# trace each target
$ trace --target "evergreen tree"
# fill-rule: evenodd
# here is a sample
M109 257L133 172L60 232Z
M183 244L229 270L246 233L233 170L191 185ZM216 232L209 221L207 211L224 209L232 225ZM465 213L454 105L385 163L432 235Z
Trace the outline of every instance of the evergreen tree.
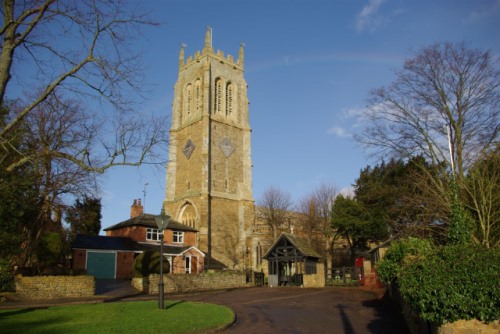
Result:
M100 198L93 198L85 195L83 199L76 199L75 203L66 210L66 216L65 220L70 224L69 233L70 242L73 241L77 234L94 235L98 235L101 228L101 209L102 207Z

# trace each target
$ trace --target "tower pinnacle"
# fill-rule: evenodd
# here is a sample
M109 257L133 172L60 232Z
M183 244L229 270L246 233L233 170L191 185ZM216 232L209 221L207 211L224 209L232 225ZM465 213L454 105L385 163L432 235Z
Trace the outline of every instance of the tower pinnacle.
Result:
M204 53L208 51L212 51L212 28L208 26L206 31L205 38L205 44L203 50Z
M179 68L183 66L184 64L184 49L186 46L187 45L183 43L182 45L181 43L181 46L179 54Z
M243 68L244 65L244 48L245 44L244 43L240 43L240 47L239 51L238 62Z

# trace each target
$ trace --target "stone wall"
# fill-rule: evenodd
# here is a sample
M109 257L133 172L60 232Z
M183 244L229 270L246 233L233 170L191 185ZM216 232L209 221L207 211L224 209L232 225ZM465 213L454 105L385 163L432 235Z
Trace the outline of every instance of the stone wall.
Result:
M474 319L475 320L459 320L455 322L442 325L436 328L434 333L439 334L496 334L500 333L500 323L498 320L489 324L486 324Z
M241 272L234 272L218 271L216 272L206 272L198 274L178 274L180 275L172 274L164 275L164 292L171 293L214 290L244 287L247 287L245 273ZM137 289L142 289L150 294L158 294L158 284L160 275L156 274L149 275L148 283L143 279L133 278L132 285Z
M316 270L317 268L317 274L304 274L303 277L303 286L309 288L321 288L325 287L326 281L325 282L324 268L324 264L319 262L317 264Z
M15 287L17 296L23 299L33 300L42 299L72 298L79 297L93 297L95 294L95 278L92 276L44 276L24 277L19 275L15 277Z

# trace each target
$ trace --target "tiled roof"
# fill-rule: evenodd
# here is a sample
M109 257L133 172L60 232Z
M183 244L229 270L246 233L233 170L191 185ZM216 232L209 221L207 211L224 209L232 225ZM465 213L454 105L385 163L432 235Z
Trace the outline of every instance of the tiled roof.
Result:
M273 244L269 249L267 253L262 258L266 258L274 249L279 242L285 237L303 256L307 257L322 258L317 252L308 242L308 241L295 235L287 233L282 233Z
M134 251L138 252L150 250L155 251L160 251L160 243L147 243L137 242L128 237L102 236L77 235L72 245L72 249L102 250L127 251ZM195 246L176 246L164 244L163 249L164 254L176 255L180 255L186 251L194 247L199 251Z
M183 253L191 248L196 247L192 246L180 246L164 245L163 248L163 253L166 254L175 255L179 255ZM139 248L140 246L143 251L149 250L156 251L160 252L160 244L158 243L139 243Z
M143 226L153 228L157 228L155 217L158 215L148 214L145 213L138 216L129 219L114 225L108 227L104 229L104 231L113 230L133 226ZM190 231L197 232L197 230L181 223L172 219L170 219L168 224L167 229L171 230L186 231Z
M286 233L283 233L292 244L305 256L320 258L322 258L321 257L314 248L310 245L308 241L304 239L294 235Z
M140 250L138 243L132 239L128 237L121 237L99 236L77 235L72 245L72 248L83 249L106 250L114 250L131 251L135 251Z

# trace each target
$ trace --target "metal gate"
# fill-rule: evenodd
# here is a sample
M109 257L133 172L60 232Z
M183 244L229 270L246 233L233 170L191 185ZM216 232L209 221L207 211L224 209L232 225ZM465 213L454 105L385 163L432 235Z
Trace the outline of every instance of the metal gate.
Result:
M251 270L247 270L246 273L246 283L253 283L254 286L264 286L265 283L264 278L264 273L262 272L255 272Z
M327 270L326 275L326 285L331 286L339 285L343 286L354 285L361 285L363 281L363 267L343 267L339 268L332 268Z

